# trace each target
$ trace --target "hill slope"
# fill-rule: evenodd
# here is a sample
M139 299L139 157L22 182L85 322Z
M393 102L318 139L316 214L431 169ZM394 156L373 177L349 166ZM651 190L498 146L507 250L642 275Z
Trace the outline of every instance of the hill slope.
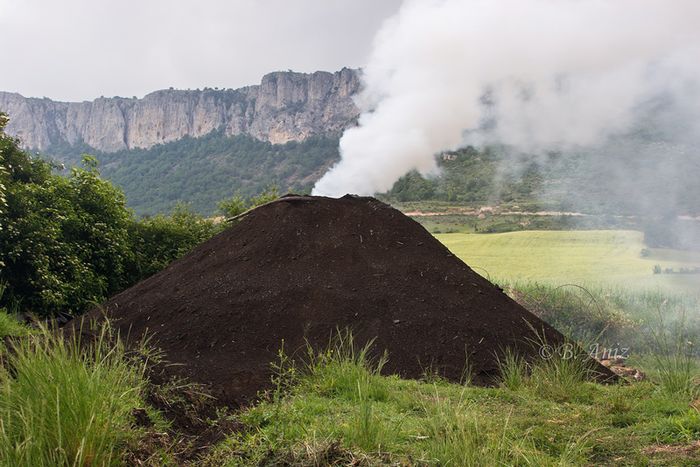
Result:
M127 195L128 205L139 215L151 215L170 211L179 202L189 203L193 209L202 214L210 215L216 212L218 201L238 193L245 196L254 195L274 184L283 192L309 192L313 184L338 157L338 138L328 137L313 137L301 142L292 142L276 145L242 135L230 137L225 135L222 129L200 138L186 137L180 140L148 149L122 151L114 153L97 153L103 176L122 188Z

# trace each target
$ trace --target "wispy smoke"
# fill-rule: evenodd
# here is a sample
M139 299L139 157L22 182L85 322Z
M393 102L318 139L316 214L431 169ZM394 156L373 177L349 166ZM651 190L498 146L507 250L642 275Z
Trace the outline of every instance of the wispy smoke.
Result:
M700 125L700 1L691 0L415 0L406 2L396 16L386 22L375 39L373 52L364 70L364 90L357 100L362 112L358 126L347 130L340 141L341 159L316 185L313 193L337 197L346 193L372 194L389 190L397 179L414 168L423 174L437 173L435 154L470 144L477 146L496 142L530 154L552 149L563 150L602 146L609 139L628 133L639 123L640 111L660 99L664 101L663 114L655 115L655 123L664 124L664 140L680 144L696 143Z

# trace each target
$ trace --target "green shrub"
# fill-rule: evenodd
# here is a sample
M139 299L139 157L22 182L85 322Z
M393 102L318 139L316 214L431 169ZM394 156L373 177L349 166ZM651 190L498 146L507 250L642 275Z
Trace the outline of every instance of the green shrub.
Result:
M229 218L235 217L250 209L257 207L275 200L279 198L279 191L277 185L271 185L258 194L245 199L240 193L236 193L231 197L223 200L218 203L219 211Z
M240 215L248 209L248 204L245 198L243 198L239 193L235 193L232 197L221 200L218 204L219 211L226 217L234 217Z
M189 205L181 203L177 205L173 212L169 216L159 215L134 221L130 227L130 235L134 257L133 268L129 282L134 283L141 279L151 276L188 252L197 245L205 241L220 231L223 226L215 224L212 220L206 219L192 211Z
M51 166L21 151L2 132L0 127L0 164L7 173L5 187L6 206L0 213L0 280L8 285L1 304L19 303L23 309L44 316L59 311L78 311L110 294L117 292L127 285L127 270L132 260L128 232L131 215L126 209L123 194L107 182L100 179L94 159L85 158L85 168L74 168L69 177L51 175Z
M177 206L172 215L139 220L127 209L124 193L100 177L96 159L87 155L83 159L84 168L73 168L67 177L52 173L53 166L21 149L18 141L3 133L7 118L0 113L0 283L7 285L0 299L0 307L10 305L41 317L47 317L59 312L78 313L161 269L223 228L203 218L183 205Z

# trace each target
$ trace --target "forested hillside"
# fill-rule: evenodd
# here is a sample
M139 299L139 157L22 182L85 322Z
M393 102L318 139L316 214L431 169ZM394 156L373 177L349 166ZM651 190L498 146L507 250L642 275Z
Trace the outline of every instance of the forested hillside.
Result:
M200 138L186 137L180 140L146 149L129 150L112 153L97 152L90 148L53 147L47 152L64 160L75 160L75 154L83 151L95 154L100 162L102 175L120 187L126 194L128 206L140 215L151 215L171 211L178 202L190 203L192 208L203 215L216 213L218 201L238 193L244 196L255 195L271 185L277 186L281 192L308 192L319 177L338 157L338 139L331 137L310 138L301 143L293 142L277 145L242 135L231 137L225 135L223 131L216 131Z

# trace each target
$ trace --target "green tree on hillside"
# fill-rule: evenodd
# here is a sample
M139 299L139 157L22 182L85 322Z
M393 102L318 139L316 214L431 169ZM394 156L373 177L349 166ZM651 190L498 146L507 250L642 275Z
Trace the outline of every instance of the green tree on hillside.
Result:
M149 276L158 272L174 260L184 255L195 246L205 241L222 229L223 225L217 225L212 220L204 218L193 211L190 205L183 203L179 203L170 215L160 215L149 217L133 222L130 227L130 234L132 241L132 250L134 254L134 273L132 282Z
M260 193L246 199L238 193L231 197L223 200L218 203L219 210L227 217L234 217L248 210L275 200L280 197L278 187L275 185L270 185Z

